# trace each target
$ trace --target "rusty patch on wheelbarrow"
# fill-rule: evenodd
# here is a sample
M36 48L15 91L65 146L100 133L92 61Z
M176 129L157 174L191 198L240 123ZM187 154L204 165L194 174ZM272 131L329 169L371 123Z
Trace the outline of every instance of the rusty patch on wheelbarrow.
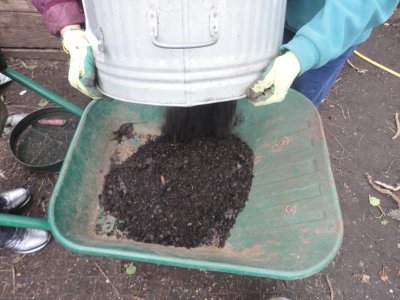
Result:
M170 255L191 258L202 258L202 256L210 256L238 259L257 259L261 257L265 260L271 259L276 255L272 253L267 254L262 252L262 244L255 244L250 247L244 248L241 250L236 250L227 242L223 248L212 246L202 246L188 249L184 247L167 246L156 244L139 242L125 238L115 233L111 236L103 235L99 235L92 231L89 235L90 238L97 241L101 241L107 244L109 243L115 246L122 247L125 249L130 248L134 251L141 251L145 250L162 256L166 255Z
M270 151L272 152L280 152L287 146L293 142L293 138L288 136L285 136L280 139L276 141L269 142L265 145L272 150Z
M262 159L262 157L260 156L255 156L254 161L254 165L258 164Z
M122 143L124 144L119 144L116 146L112 155L111 158L114 162L118 164L122 164L125 160L133 154L136 153L138 148L133 145L126 143Z
M198 251L203 253L216 254L222 255L227 257L238 258L252 258L259 257L262 253L261 249L261 245L257 244L254 245L248 248L245 248L239 251L235 251L232 246L228 243L226 243L224 247L220 248L212 246L206 246L194 248L189 250L189 251L196 252Z

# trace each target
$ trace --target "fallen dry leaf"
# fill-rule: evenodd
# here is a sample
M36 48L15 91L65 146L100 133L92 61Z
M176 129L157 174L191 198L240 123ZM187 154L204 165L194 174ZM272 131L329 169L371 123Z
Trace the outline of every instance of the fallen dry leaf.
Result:
M380 277L380 279L384 282L390 281L389 280L389 279L384 269L378 272L378 273Z
M371 284L369 280L370 280L370 276L368 275L363 274L361 278L362 282L369 284Z

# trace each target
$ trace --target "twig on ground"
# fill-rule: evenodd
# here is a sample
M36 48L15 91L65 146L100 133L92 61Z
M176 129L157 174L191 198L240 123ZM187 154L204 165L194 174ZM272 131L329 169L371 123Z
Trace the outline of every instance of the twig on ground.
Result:
M345 131L345 128L335 124L331 122L327 122L327 124L329 124L339 128L343 131Z
M330 300L333 300L334 298L334 293L332 285L328 275L325 275L326 280L328 284L330 292Z
M381 219L382 215L386 217L387 217L386 213L384 212L380 205L377 206L381 212L381 216L377 219Z
M382 188L376 184L375 183L372 178L368 173L364 174L366 175L369 183L374 189L383 194L387 195L392 198L392 199L396 201L397 204L400 208L400 200L392 191Z
M42 203L43 197L40 197L38 202L37 207L40 207Z
M17 265L18 263L22 261L22 259L28 254L25 254L21 255L16 258L11 260L11 262L14 264L12 265Z
M357 144L358 147L359 145L361 142L361 141L365 136L368 132L367 132L361 136Z
M372 241L375 242L375 239L371 237L371 236L366 233L363 234L367 237Z
M348 156L342 158L342 160L345 160L353 156L350 154L346 155Z
M119 292L111 281L105 273L97 263L95 263L96 266L102 275L106 278L106 282L109 282L117 296L118 299L122 298L121 297L120 293Z
M10 181L18 176L18 174L17 174L12 177L8 179Z
M16 172L17 168L21 167L20 166L20 164L18 164L16 160L14 160L11 172L10 171L10 175L16 174L17 176L19 172Z
M343 118L346 119L344 110L342 105L339 104L330 100L326 100L326 101L335 105L339 107L340 107L340 108L342 112Z
M390 171L392 166L395 161L400 161L400 159L395 159L393 160L392 160L389 166L387 171L384 173L388 174Z
M335 171L341 172L340 173L340 174L343 178L343 171L340 169L336 168L332 166L332 170Z
M392 136L392 140L393 140L399 137L400 135L400 126L399 113L396 113L395 115L395 119L397 130L397 131L393 137Z
M395 127L396 124L392 124L394 123L387 120L385 120L385 123L388 124L388 129L394 133L395 135L396 131L395 129L396 125Z
M15 270L14 266L11 266L12 271L13 287L13 292L15 295L16 289L16 277Z
M6 281L4 284L2 293L4 294L8 286L8 284Z
M345 158L352 156L349 151L347 151L338 139L330 132L326 126L324 126L324 128L326 131L327 132L332 136L337 143L342 149L341 160L343 160L343 156L345 152L349 155Z
M351 174L340 169L335 167L333 167L334 172L335 171L337 171L341 174L342 178L344 173L345 174L351 176Z
M374 183L376 183L376 184L381 186L386 189L390 190L394 192L400 191L400 184L397 184L396 187L393 186L382 182L377 180L375 180Z
M332 154L330 153L329 155L334 159L336 160L339 165L351 175L351 174L355 174L353 172L344 166L341 162L341 160Z
M349 58L347 61L347 62L350 66L351 67L357 71L358 73L363 74L367 73L369 71L366 69L361 69L354 65L350 60Z
M54 188L54 185L49 175L47 173L47 177L53 188Z
M41 190L41 188L42 188L44 183L44 179L43 179L41 184L38 190L37 194L39 194Z

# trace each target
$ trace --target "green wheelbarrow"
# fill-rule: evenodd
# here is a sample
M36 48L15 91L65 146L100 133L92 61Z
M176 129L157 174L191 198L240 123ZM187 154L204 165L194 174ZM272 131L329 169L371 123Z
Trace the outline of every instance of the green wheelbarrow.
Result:
M262 107L253 107L246 99L238 100L238 109L244 118L234 132L254 150L255 159L253 183L246 206L239 215L224 248L204 247L189 249L143 243L95 234L95 228L99 215L98 196L102 190L105 175L110 165L110 158L116 156L122 160L144 142L146 136L159 134L164 108L155 106L133 104L106 98L99 101L92 101L83 111L66 100L3 64L1 69L2 73L81 118L65 159L49 203L47 219L0 214L0 225L42 229L51 231L58 243L75 252L182 267L280 279L295 279L307 277L319 272L333 260L340 248L343 236L343 223L336 189L330 166L328 151L318 111L310 101L292 89L283 103ZM112 135L123 123L135 123L136 138L119 144L112 140Z

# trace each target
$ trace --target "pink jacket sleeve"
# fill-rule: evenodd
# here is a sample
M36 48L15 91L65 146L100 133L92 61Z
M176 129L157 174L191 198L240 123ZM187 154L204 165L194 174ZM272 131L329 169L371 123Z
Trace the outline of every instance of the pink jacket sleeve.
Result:
M56 36L60 36L60 30L64 27L68 25L77 24L83 24L85 20L82 4L80 0L31 0L32 3L43 16L45 22L48 28L49 32Z

